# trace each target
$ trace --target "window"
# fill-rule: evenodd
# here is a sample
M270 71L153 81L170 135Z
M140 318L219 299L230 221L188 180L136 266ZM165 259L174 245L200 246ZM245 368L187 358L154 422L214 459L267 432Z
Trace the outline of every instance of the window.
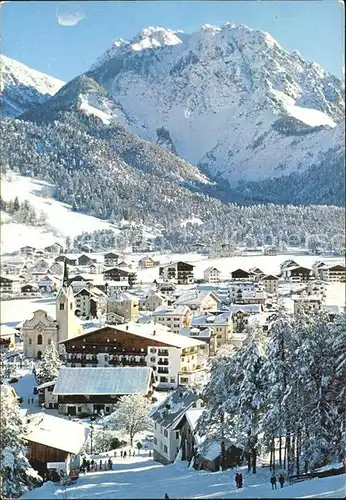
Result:
M179 439L179 431L176 431L176 439Z
M51 339L48 339L48 345L51 345Z
M164 432L164 436L167 437L168 437L168 432L165 428Z
M31 345L32 345L32 340L30 337L28 340L28 344Z
M158 438L154 437L154 444L157 445L157 439Z
M78 413L81 413L82 409L81 407L78 407L77 410Z
M64 310L64 303L60 303L60 308L59 306L60 310Z
M155 421L154 427L156 431L157 428L157 423Z
M38 345L42 345L43 341L42 340L42 336L40 333L37 338L37 343Z
M73 308L73 304L71 301L70 306L71 311Z
M164 445L164 452L167 453L168 451L168 449L166 445Z
M175 377L171 377L170 379L170 383L175 383Z

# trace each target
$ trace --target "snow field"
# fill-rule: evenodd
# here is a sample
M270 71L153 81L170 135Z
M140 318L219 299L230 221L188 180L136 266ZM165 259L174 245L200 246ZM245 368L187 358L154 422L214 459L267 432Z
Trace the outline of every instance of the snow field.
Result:
M166 492L170 498L312 498L344 498L345 492L345 475L307 481L290 486L285 483L284 488L272 491L269 481L270 472L268 468L259 468L256 475L248 474L243 470L244 486L241 490L235 488L234 477L237 469L214 473L205 471L198 471L188 468L187 462L180 462L172 465L164 466L144 456L123 459L119 457L113 459L113 471L100 471L80 476L76 483L66 488L66 498L71 499L113 499L120 498L124 499L135 498L139 499L162 498ZM57 499L62 497L63 492L61 486L47 481L41 488L35 489L23 495L23 500L30 499Z

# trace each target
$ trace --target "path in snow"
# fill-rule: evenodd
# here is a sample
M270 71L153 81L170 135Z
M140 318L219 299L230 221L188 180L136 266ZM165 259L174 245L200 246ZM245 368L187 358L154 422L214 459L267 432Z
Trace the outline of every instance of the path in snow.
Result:
M345 475L335 476L330 478L309 480L292 486L287 485L281 490L272 491L269 482L269 469L259 469L255 476L244 474L244 488L240 490L235 488L234 477L236 470L214 473L189 469L186 461L164 466L145 457L135 457L126 459L116 458L113 466L114 470L91 473L80 476L76 483L66 488L66 499L114 499L118 498L127 499L132 498L143 499L154 498L163 499L165 492L172 498L306 498L310 497L319 498L345 498ZM63 494L61 487L49 482L42 487L26 493L22 499L54 499L61 498Z

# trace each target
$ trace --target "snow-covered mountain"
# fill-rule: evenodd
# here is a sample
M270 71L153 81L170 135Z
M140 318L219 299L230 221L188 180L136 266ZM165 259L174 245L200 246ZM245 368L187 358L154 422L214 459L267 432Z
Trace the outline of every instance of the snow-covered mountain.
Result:
M116 117L122 124L141 137L161 145L214 176L226 178L233 186L239 181L257 181L284 176L311 168L318 168L326 153L331 154L343 164L343 131L344 105L342 82L315 63L306 61L297 52L287 53L268 33L227 23L222 27L205 25L198 31L192 34L155 27L144 28L133 40L119 40L95 63L87 74L104 87L122 112Z
M1 116L10 117L16 117L31 108L43 102L57 92L64 84L64 82L48 75L39 72L19 62L0 54L0 84L1 106Z

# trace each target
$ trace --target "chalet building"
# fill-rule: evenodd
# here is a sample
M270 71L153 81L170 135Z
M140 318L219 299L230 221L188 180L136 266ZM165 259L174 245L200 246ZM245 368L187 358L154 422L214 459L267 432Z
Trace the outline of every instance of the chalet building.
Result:
M278 282L279 278L277 276L271 275L265 275L261 280L261 281L264 285L264 289L267 293L272 294L276 294L278 290Z
M40 292L38 285L28 283L28 284L21 287L20 291L21 295L27 296L36 295Z
M260 283L253 281L236 281L229 284L229 295L230 303L242 303L243 298L248 297L254 297L261 291L263 287Z
M77 260L77 265L80 266L89 266L97 262L97 260L88 256L84 254L80 256L79 256Z
M283 270L287 268L295 267L299 267L299 264L295 261L291 259L288 259L286 260L280 264L280 269Z
M56 380L52 380L54 381L47 382L37 386L39 404L47 409L58 409L58 399L57 395L53 394L53 391L55 386Z
M319 280L315 280L308 282L303 290L306 295L313 295L318 296L323 300L325 300L327 291L327 284L325 281Z
M156 261L150 257L145 257L141 259L140 258L138 265L139 263L139 267L143 269L149 268L153 268L155 266L160 264L158 263L160 262Z
M76 293L74 297L75 299L75 305L76 309L75 312L77 316L85 318L97 318L106 312L106 295L100 290L93 286L92 290L84 288Z
M220 314L211 314L209 313L193 317L192 320L191 326L200 330L204 328L209 328L212 332L213 336L215 336L217 349L223 345L228 344L232 344L233 324L232 318L232 314L228 311Z
M203 327L199 328L200 327L189 326L191 327L183 327L179 334L193 339L200 340L204 341L208 346L209 355L211 356L215 355L218 349L217 343L217 339L216 335L211 328L207 327Z
M71 339L63 341L67 352L66 365L72 367L79 366L84 367L89 366L93 367L104 366L148 366L152 368L155 374L155 380L158 387L171 389L176 387L180 384L189 384L200 370L201 363L208 357L208 345L204 342L173 334L167 328L157 324L142 324L129 322L131 323L113 326L109 325L102 328L88 332Z
M166 282L161 283L157 284L157 292L166 297L170 297L170 298L174 297L174 295L176 291L176 287L174 283Z
M117 268L118 267L113 267L115 268L105 270L104 273L104 280L110 280L118 282L121 281L128 281L130 287L132 288L137 281L137 274L134 272L129 270Z
M213 312L219 310L221 302L215 294L209 291L193 289L182 293L175 302L174 305L178 306L183 305L189 307L194 314L200 314L204 312Z
M65 263L70 266L76 266L77 264L77 259L75 259L69 258L64 255L59 255L59 256L55 258L55 262L60 262Z
M282 269L282 276L285 280L295 282L304 282L313 279L313 272L311 269L301 266L294 266L292 267L286 267Z
M321 308L322 304L322 300L320 296L309 295L302 294L301 296L295 297L293 301L294 303L294 314L299 314L305 312L313 313L318 312Z
M208 268L204 270L204 281L208 283L218 283L220 280L220 272L217 268L213 267L208 267Z
M112 252L111 252L104 254L104 266L107 267L113 267L117 265L119 260L119 255Z
M161 306L156 309L152 314L153 321L169 328L171 332L179 335L181 328L189 326L191 324L192 316L192 312L188 306L181 305L176 307L172 306Z
M98 262L91 264L89 267L89 272L92 274L102 274L104 271L104 267L103 263L99 262Z
M189 284L194 283L194 276L193 269L195 266L191 264L181 261L173 262L164 266L159 266L159 274L160 278L170 280L175 280L179 284Z
M267 246L269 247L265 247L263 253L267 256L276 256L278 253L279 249L275 246Z
M9 327L6 325L1 325L0 328L0 348L1 352L5 352L9 350L14 349L16 344L16 338L18 334L18 332L13 328Z
M92 280L90 279L85 278L81 275L77 275L70 279L69 280L70 285L72 288L74 293L76 293L84 288L88 288L92 282Z
M59 279L54 277L47 274L36 284L41 292L51 293L56 291L59 287L60 281Z
M346 279L345 265L340 264L336 264L336 265L327 266L323 267L320 270L321 279L330 282L336 282L345 283Z
M179 424L185 413L191 408L201 407L201 402L198 396L191 388L180 387L168 395L166 399L161 403L151 415L154 425L154 446L153 459L166 465L174 462L179 452L181 445L180 439Z
M251 273L242 269L237 269L232 272L231 271L231 276L232 280L247 281L251 280L253 276Z
M20 248L20 254L24 256L26 256L30 253L35 254L36 250L36 248L31 246L25 246Z
M33 468L38 471L41 476L45 474L48 469L47 465L52 462L65 462L67 467L67 471L79 468L81 464L80 455L87 441L90 431L90 429L82 423L78 423L43 413L37 413L29 416L27 421L26 432L23 437L28 448L27 457Z
M132 244L132 249L133 253L150 252L152 252L153 248L153 244L151 241L145 240L139 240Z
M126 280L115 281L109 280L105 283L103 291L110 297L115 297L121 292L128 290L130 287L128 280L124 279Z
M144 305L143 309L149 311L153 311L160 307L164 306L168 304L167 298L163 295L157 292L153 292L155 293L149 293L149 295L145 298L144 302L143 306Z
M255 281L260 281L265 275L265 274L261 269L257 267L254 267L249 269L249 272L252 276Z
M53 393L58 399L58 407L59 413L70 415L87 416L97 414L103 411L107 414L113 412L117 403L122 396L134 394L141 394L148 397L152 395L154 378L152 368L145 367L125 367L119 368L111 367L61 368L54 387Z
M135 321L138 319L139 313L139 298L127 292L117 293L114 297L108 297L106 304L107 311L107 315L114 313L119 316L123 318L124 322Z
M62 245L59 243L57 242L44 248L45 253L49 255L57 255L62 253L64 249Z
M61 276L63 273L63 268L62 264L61 264L57 262L53 262L51 266L49 268L50 273L56 276Z
M18 279L12 278L14 279L3 277L5 276L0 276L0 293L3 294L15 294L19 292L20 292L20 280Z
M234 333L242 333L248 325L248 320L250 315L259 315L263 310L261 305L257 304L252 305L246 304L235 304L230 306L230 313L232 314L233 328Z

